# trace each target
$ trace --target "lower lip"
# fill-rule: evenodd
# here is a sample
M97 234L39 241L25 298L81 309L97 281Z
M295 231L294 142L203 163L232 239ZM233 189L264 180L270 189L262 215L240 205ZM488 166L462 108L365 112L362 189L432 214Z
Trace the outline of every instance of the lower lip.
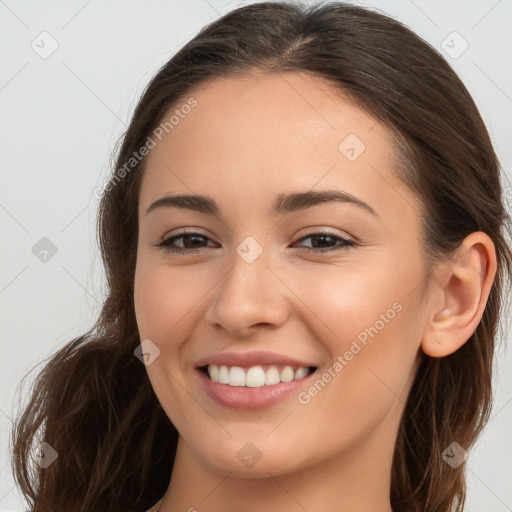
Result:
M255 388L250 387L232 386L212 381L203 371L196 369L202 386L209 396L217 403L228 408L248 410L260 409L269 407L284 400L292 395L297 394L300 390L316 373L316 370L303 378L286 383L280 383L269 386L263 386Z

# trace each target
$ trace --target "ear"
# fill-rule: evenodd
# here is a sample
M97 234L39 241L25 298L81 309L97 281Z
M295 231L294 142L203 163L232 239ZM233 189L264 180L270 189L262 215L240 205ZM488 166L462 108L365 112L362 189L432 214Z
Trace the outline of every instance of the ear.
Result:
M447 264L437 268L433 276L429 297L427 322L421 345L423 352L432 357L443 357L456 351L467 341L475 331L482 317L497 269L496 253L494 244L488 235L479 231L470 234L463 240L455 257Z

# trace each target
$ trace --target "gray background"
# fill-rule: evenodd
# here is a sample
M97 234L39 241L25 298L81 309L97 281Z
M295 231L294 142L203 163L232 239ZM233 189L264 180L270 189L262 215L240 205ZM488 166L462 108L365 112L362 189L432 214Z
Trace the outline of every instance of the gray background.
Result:
M209 1L71 1L51 2L0 0L0 125L2 186L0 190L0 213L2 241L0 287L1 327L0 410L0 511L21 511L25 508L12 479L7 452L7 442L18 399L23 400L36 372L32 373L20 394L14 392L27 371L76 335L83 333L96 318L103 295L103 273L95 239L95 217L98 203L92 191L104 182L114 144L122 133L142 89L160 66L204 25L243 2ZM511 177L512 149L512 0L466 1L387 0L356 3L373 6L401 20L445 55L471 92L487 124L504 169L505 191L509 206L512 201ZM512 359L502 346L498 353L495 380L495 403L491 421L468 457L468 511L504 512L512 510ZM49 238L58 251L43 263L32 251L43 236ZM53 44L59 47L48 56Z

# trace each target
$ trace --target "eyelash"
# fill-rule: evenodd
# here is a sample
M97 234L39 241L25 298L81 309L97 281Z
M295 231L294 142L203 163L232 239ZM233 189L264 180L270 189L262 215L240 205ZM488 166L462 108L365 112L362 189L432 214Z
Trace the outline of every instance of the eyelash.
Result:
M183 232L163 240L159 243L155 245L165 251L176 254L201 254L205 252L207 248L186 249L175 247L171 247L171 243L177 239L184 238L188 236L198 236L210 240L209 237L197 232ZM299 248L300 251L308 253L312 252L317 253L321 253L336 252L342 250L346 250L357 245L354 241L346 239L337 235L332 234L328 232L315 232L300 238L297 242L313 237L327 236L342 244L342 245L336 248L328 248L324 249L312 248Z

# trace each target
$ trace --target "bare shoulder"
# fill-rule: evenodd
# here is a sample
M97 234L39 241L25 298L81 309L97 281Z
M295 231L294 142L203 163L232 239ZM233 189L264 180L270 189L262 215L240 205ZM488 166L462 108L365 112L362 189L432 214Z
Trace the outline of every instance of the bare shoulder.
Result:
M157 512L159 507L161 504L163 500L163 498L162 498L152 507L148 510L145 512Z

